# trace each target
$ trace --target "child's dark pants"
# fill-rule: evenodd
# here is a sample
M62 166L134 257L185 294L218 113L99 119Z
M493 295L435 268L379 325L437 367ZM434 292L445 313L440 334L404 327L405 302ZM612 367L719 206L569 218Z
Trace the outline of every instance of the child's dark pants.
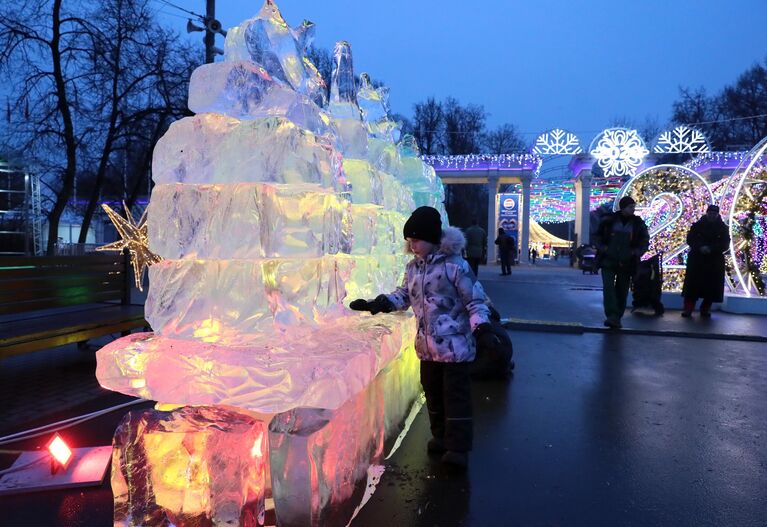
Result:
M421 361L420 373L421 383L424 388L430 422L432 435L436 438L444 440L445 448L450 451L461 452L471 451L473 434L472 405L470 388L471 384L469 373L470 362L443 362Z

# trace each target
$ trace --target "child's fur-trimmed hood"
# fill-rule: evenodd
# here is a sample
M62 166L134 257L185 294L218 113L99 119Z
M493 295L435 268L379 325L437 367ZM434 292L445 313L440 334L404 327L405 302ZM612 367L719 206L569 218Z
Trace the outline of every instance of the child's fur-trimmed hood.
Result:
M459 228L451 226L443 228L439 251L447 255L461 255L466 245L466 240L464 234Z

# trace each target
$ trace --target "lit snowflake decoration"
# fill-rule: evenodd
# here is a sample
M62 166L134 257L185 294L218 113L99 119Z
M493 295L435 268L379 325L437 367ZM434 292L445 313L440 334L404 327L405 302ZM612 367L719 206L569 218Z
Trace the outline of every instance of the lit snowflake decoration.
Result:
M541 134L536 140L532 152L539 155L576 155L583 151L579 140L576 135L570 132L557 128Z
M656 153L690 153L697 154L710 152L710 148L706 137L701 131L684 125L680 125L671 130L663 132L657 139L653 150Z
M649 152L637 131L623 128L611 128L603 131L592 143L590 153L597 160L598 164L603 170L606 176L621 176L632 175L642 163L644 158Z

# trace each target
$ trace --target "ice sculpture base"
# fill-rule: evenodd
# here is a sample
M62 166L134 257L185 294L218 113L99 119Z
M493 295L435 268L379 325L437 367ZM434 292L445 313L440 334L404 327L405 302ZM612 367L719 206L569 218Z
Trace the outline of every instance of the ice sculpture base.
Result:
M270 463L273 496L278 523L281 527L299 526L346 525L363 494L369 465L382 461L385 441L398 433L411 406L420 391L419 376L419 362L412 348L406 350L381 371L371 384L336 410L309 408L298 408L276 415L269 425Z
M264 525L265 495L266 440L264 423L246 414L229 409L209 407L186 407L167 412L150 409L130 412L124 417L114 436L112 462L112 489L114 496L114 526L125 527L139 525L146 527L218 525L249 526Z
M298 407L336 409L365 388L386 365L404 349L414 343L415 327L413 315L406 313L384 315L350 315L319 327L296 327L284 333L263 334L246 346L228 346L196 340L171 339L151 333L136 333L117 340L97 351L97 379L103 387L114 391L171 404L220 405L238 407L256 413L279 413Z

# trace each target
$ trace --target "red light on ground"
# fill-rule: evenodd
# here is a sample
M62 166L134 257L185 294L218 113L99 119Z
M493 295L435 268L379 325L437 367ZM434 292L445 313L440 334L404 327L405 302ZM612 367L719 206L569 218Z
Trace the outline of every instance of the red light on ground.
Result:
M55 434L52 440L48 443L47 448L53 458L59 463L62 468L66 468L68 464L71 460L73 455L72 451L61 437L57 434Z

